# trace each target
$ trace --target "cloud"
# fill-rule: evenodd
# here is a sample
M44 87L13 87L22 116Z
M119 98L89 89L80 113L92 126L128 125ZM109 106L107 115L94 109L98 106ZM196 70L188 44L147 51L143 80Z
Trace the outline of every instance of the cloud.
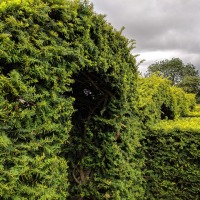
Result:
M134 51L135 54L140 53L142 59L142 56L146 57L146 63L149 63L154 60L158 60L167 58L178 57L187 63L192 63L200 70L200 58L199 54L200 50L200 11L200 0L126 0L117 0L113 1L103 0L91 0L94 4L94 8L98 13L102 13L107 15L106 19L116 28L119 29L123 26L125 26L124 35L131 39L135 39L137 48Z

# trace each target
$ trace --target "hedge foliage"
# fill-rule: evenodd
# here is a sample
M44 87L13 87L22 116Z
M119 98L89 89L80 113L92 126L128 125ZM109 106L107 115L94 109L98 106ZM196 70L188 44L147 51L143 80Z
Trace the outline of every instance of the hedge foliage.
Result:
M186 93L186 101L188 108L189 113L190 111L194 111L195 110L197 105L196 100L196 95L192 93ZM187 111L187 113L186 116L188 113Z
M199 161L200 157L200 118L184 118L179 120L171 121L164 121L157 123L150 128L146 137L143 141L146 163L144 169L144 176L146 180L146 190L145 199L153 200L162 199L186 200L188 199L195 200L199 199L200 189L200 165Z
M147 78L138 77L137 66L135 58L131 53L134 43L123 36L121 32L116 30L105 20L104 16L96 14L88 1L72 0L1 0L0 5L0 150L0 199L56 199L81 200L91 199L100 200L105 199L122 200L155 199L194 199L198 197L199 175L199 166L197 162L199 151L199 126L194 131L191 127L198 122L198 118L191 119L189 128L180 127L176 126L175 122L158 122L162 120L175 119L187 115L192 116L191 111L195 106L194 95L186 94L180 89L171 86L169 81L155 75ZM172 128L167 129L169 123Z
M196 108L192 111L188 112L187 117L200 117L200 104L198 104L194 107Z
M141 141L141 151L139 154L145 158L143 169L144 184L145 192L144 199L151 200L172 200L170 199L176 200L199 199L200 189L200 176L199 151L200 139L199 135L200 131L200 119L199 106L196 106L195 98L195 94L187 94L180 88L171 85L171 83L167 80L154 74L152 76L144 78L140 78L138 82L138 91L139 95L138 104L138 113L139 117L143 122L143 138Z
M139 118L142 119L143 123L153 122L153 123L157 121L158 120L167 118L172 119L176 118L175 117L175 112L174 108L173 95L171 89L170 81L154 74L152 76L144 78L140 77L138 81L138 91L139 95L138 104L137 106L138 110Z
M196 106L195 94L192 94L186 93L180 88L174 86L172 87L171 88L173 94L174 104L174 105L176 116L176 118L182 117L184 116L186 116L190 113L188 112L194 111L194 109Z
M154 123L162 119L177 119L182 116L186 116L190 111L194 110L196 105L195 94L189 94L185 93L182 89L174 86L171 86L171 82L168 80L155 74L151 75L151 76L143 78L139 77L138 81L138 85L137 89L139 94L138 99L137 109L139 117L143 122L145 124Z
M0 156L0 199L123 199L130 200L139 199L143 197L142 179L140 169L143 161L135 157L139 143L141 132L138 125L138 120L134 118L135 112L137 71L135 58L130 52L134 44L123 36L120 31L116 31L104 18L104 16L95 14L92 7L87 1L53 0L2 0L0 4L0 132L1 151Z

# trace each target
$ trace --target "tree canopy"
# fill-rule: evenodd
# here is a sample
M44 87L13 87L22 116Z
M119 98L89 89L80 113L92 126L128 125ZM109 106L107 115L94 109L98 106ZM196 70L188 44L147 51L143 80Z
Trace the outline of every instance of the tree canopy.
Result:
M182 88L185 92L189 93L193 93L197 94L200 90L200 77L194 76L185 76L182 81L178 84L177 85L177 86Z
M187 77L198 77L199 75L198 71L193 64L187 64L185 65L181 59L177 58L172 58L171 60L165 59L167 60L160 61L150 65L148 68L147 72L147 76L148 76L153 73L157 72L158 73L164 77L170 80L171 80L172 84L175 85L180 83Z

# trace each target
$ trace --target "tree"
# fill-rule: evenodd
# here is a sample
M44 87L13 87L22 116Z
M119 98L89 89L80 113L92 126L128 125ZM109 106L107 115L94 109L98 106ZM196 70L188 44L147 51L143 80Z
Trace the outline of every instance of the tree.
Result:
M153 73L157 72L164 77L170 79L173 85L176 85L182 82L185 78L186 77L199 77L199 75L198 70L196 70L194 65L192 64L187 64L185 65L181 59L177 58L172 58L171 60L165 59L167 60L160 61L150 65L148 68L147 73L146 75L148 76Z
M200 77L192 76L185 76L181 82L177 84L177 86L182 88L185 92L189 93L193 93L197 94L199 92L200 88Z

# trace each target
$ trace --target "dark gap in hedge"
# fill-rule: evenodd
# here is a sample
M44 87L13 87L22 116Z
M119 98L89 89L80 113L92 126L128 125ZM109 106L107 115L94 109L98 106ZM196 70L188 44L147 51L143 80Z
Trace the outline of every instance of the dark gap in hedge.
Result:
M174 115L172 110L171 112L171 110L166 104L162 104L161 109L161 119L163 120L167 118L167 119L172 120L174 119Z
M69 162L69 179L70 185L69 189L70 195L70 199L90 199L90 196L82 198L79 196L81 192L77 189L73 190L78 186L87 185L90 181L94 181L93 176L96 170L95 166L97 161L95 151L101 151L101 145L103 141L103 136L98 133L106 134L107 131L112 131L112 127L107 124L103 122L96 122L96 118L100 118L109 119L112 113L109 107L109 104L112 98L115 98L116 91L112 88L110 84L106 78L105 74L101 73L85 71L81 71L78 73L73 75L72 78L75 82L71 85L72 91L70 95L75 98L74 107L75 111L72 117L72 123L73 127L70 133L69 143L70 142L68 149L66 151L66 158Z
M101 112L103 109L106 111L105 109L109 101L114 95L111 88L107 82L106 84L105 78L101 75L99 73L99 75L95 72L85 72L83 71L78 74L74 74L73 78L75 82L72 85L72 95L75 99L74 108L77 110L74 115L72 121L84 121L91 118L92 116L102 114Z
M62 10L56 9L52 9L50 13L49 12L49 17L57 21L58 21L62 19Z
M19 62L11 63L10 63L5 59L0 59L0 63L3 63L3 66L5 67L1 68L0 66L0 70L1 74L5 75L6 76L12 71L15 69L19 69L21 65Z

